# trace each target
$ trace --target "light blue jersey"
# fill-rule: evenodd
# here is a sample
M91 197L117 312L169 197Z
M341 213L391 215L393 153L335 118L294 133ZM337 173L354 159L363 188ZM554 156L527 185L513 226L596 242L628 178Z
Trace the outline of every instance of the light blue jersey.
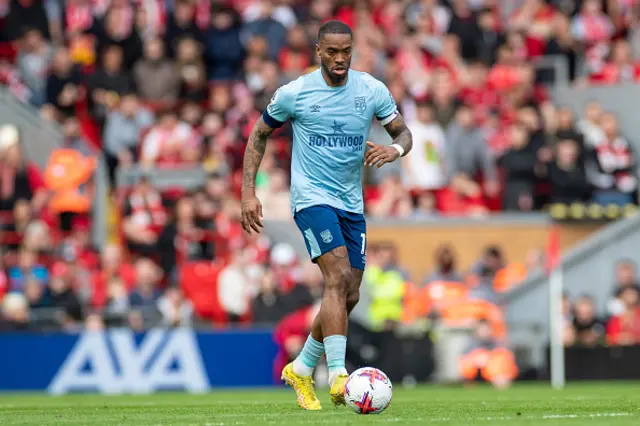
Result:
M381 82L366 73L350 70L346 84L337 88L327 85L319 68L280 88L274 95L263 116L265 123L273 128L279 127L288 120L292 120L293 134L293 144L291 174L291 201L293 214L310 206L325 204L348 212L363 213L362 171L367 140L373 116L384 125L392 121L398 114L396 105L387 87Z

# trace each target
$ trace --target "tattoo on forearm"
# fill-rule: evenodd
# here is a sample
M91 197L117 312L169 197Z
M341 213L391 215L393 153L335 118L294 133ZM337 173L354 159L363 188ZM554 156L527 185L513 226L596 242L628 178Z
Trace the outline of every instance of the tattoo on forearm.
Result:
M396 118L386 125L385 128L388 134L392 137L393 141L392 143L397 144L404 149L405 155L411 150L413 142L412 141L412 135L410 131L407 127L402 115L399 114Z
M266 144L269 137L273 132L275 130L265 124L261 117L254 126L249 137L249 140L245 151L243 163L243 176L242 191L255 188L256 176L266 149Z

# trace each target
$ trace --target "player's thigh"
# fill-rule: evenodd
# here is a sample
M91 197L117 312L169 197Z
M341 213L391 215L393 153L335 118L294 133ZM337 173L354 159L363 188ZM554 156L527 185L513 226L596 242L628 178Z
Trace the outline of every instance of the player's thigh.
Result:
M366 221L364 215L350 212L338 211L341 229L347 250L351 267L357 270L364 271L366 262L366 250L367 246L366 233Z
M337 286L346 293L353 278L350 262L337 211L332 207L324 205L319 205L307 208L295 213L294 220L304 236L306 247L313 262L317 263L323 274L325 281L325 287Z
M310 257L314 263L318 263L322 269L326 266L330 266L335 263L345 266L341 260L348 262L348 257L345 249L335 250L345 246L345 242L337 213L333 208L325 205L317 205L300 210L294 214L294 220L302 233L304 238L306 247ZM322 265L318 262L320 258L329 253L332 255L324 257L325 260ZM344 250L344 260L342 255ZM351 267L347 263L346 267Z

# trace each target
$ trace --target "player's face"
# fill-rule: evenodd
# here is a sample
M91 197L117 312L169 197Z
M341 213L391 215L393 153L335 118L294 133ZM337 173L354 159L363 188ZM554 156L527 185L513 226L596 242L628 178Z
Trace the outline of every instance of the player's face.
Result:
M321 60L321 65L324 70L326 75L335 83L341 82L346 78L351 61L353 44L351 35L347 34L325 34L316 47L317 53Z

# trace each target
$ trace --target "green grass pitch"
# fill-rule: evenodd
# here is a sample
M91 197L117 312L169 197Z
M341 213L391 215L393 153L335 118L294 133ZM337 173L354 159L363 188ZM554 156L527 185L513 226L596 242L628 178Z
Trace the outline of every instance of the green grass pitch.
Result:
M471 388L426 386L410 389L396 388L391 406L384 414L364 416L353 413L344 408L336 409L330 406L326 389L319 390L323 405L322 412L305 412L297 409L293 392L288 389L256 391L218 391L203 395L173 394L160 394L144 396L122 396L76 395L53 397L40 394L0 394L0 425L137 425L181 425L213 426L234 425L368 425L373 424L467 426L471 425L602 426L640 426L640 383L591 383L586 384L570 384L564 391L554 391L542 384L524 384L505 391L498 391L485 386Z

